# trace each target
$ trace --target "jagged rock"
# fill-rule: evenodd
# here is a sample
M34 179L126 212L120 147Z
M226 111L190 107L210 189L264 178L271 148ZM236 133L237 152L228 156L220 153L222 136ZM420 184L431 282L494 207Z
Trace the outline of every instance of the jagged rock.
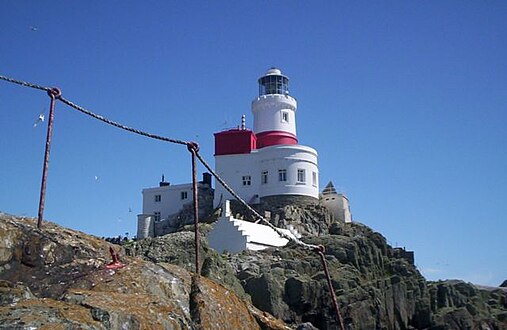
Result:
M466 286L457 288L467 294L462 298L455 289L445 299L458 300L466 306L469 315L460 310L457 304L432 308L433 293L425 280L410 261L397 249L391 248L382 235L359 223L347 224L334 222L330 225L328 235L314 228L314 235L305 235L307 243L324 245L333 283L345 322L349 328L366 329L386 328L391 329L420 329L460 324L479 326L482 321L471 300L476 299L488 299L476 296ZM306 322L321 329L335 329L337 325L319 256L290 244L284 248L265 250L261 252L248 251L234 255L216 255L204 262L208 263L212 260L214 274L235 274L254 305L293 325ZM146 256L163 254L158 259L175 258L170 251L177 251L179 256L183 247L190 245L193 236L189 234L186 240L163 238L156 239L178 242L178 246L156 249L157 243L145 252ZM280 213L271 212L271 220L281 221L277 215L292 217L292 224L297 226L297 221L308 221L294 216L303 213L296 205L284 205L279 208ZM501 329L503 316L501 308L498 313L489 316L498 320L486 324L492 324ZM326 224L326 211L312 210L313 222L318 222L323 217ZM502 305L501 296L490 302L491 306ZM227 263L220 262L225 256L232 267L232 273ZM236 292L238 287L227 286ZM193 255L185 259L193 260ZM453 312L447 314L441 311Z
M35 297L28 288L20 284L16 284L6 281L1 280L0 283L0 306L10 305L11 304L16 304L19 300L31 299L35 298Z
M501 283L503 284L500 284L500 287L507 287L507 280L506 280Z
M504 314L506 310L505 293L497 291L488 292L471 287L464 283L456 283L441 292L442 304L435 306L436 295L432 285L428 286L425 280L413 265L387 244L385 238L363 225L355 223L334 225L333 235L306 238L307 243L324 245L334 288L346 326L355 329L438 329L460 329L471 324L473 329L488 325L492 329L507 328ZM259 252L249 251L230 256L229 260L247 293L251 295L253 304L260 308L289 323L296 324L308 321L320 329L335 329L337 325L321 264L316 254L292 245L279 249L270 249ZM477 303L489 306L490 313L482 313Z
M308 238L307 242L326 246L326 255L333 283L344 318L348 326L359 329L372 329L385 327L392 329L405 329L411 326L421 328L430 326L429 296L425 286L425 280L414 267L404 260L389 257L389 248L382 237L364 226L351 224L349 229L342 232L343 235L333 235ZM254 305L290 323L298 323L309 321L320 329L335 329L337 325L320 259L316 253L292 246L281 249L269 249L262 252L246 252L230 257L230 261L245 289L251 296Z
M242 303L237 296L227 291L223 293L223 289L213 282L203 277L195 276L192 282L192 286L190 298L190 310L192 317L199 325L198 329L209 330L217 329L218 330L234 330L243 328L246 329L261 329L254 317L249 311L245 304ZM219 309L214 311L206 307L211 305L215 306L219 306ZM229 320L234 322L223 322L223 320Z
M193 232L188 232L182 231L154 238L148 238L138 241L131 245L125 247L127 255L134 256L138 256L156 263L163 262L177 265L191 272L195 271L195 237ZM206 239L201 238L200 243L200 262L201 275L205 276L229 288L244 299L250 300L249 296L245 294L244 290L231 267L217 252L209 247Z
M319 330L309 322L306 322L301 324L296 327L296 330Z
M493 329L507 329L507 320L502 317L506 312L507 290L500 288L492 288L484 287L480 288L470 283L458 280L446 280L448 281L428 282L428 285L431 297L431 307L433 314L435 326L445 327L445 329L464 329L468 328Z
M20 219L0 213L0 242L10 242L1 246L3 259L0 265L0 329L13 329L44 328L50 325L57 329L212 329L211 324L229 325L247 324L248 328L274 329L287 329L283 323L268 315L259 318L262 313L240 298L232 291L211 280L195 275L178 266L162 262L155 263L138 258L127 257L120 250L120 257L125 266L116 270L105 267L110 260L109 252L110 244L95 237L61 227L46 221L42 230L37 229L33 219ZM115 250L122 249L116 245Z

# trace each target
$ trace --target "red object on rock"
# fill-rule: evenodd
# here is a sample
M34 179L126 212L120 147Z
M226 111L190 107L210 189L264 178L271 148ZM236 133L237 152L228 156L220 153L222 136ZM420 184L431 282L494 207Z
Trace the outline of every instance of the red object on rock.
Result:
M118 253L114 251L115 250L111 247L109 247L109 250L113 261L105 266L108 269L119 269L124 267L125 266L124 264L120 262Z

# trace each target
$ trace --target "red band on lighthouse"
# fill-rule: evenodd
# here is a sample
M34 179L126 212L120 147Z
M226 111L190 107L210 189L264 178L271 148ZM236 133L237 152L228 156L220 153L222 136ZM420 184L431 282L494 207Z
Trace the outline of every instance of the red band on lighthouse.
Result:
M261 148L274 145L296 145L298 142L297 138L295 135L288 132L280 131L270 131L266 132L256 133L257 141L257 148Z

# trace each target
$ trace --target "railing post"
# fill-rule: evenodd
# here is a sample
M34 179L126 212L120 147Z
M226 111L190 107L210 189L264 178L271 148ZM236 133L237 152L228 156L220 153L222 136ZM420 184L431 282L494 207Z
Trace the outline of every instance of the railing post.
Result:
M61 91L57 88L51 88L48 92L50 99L50 109L48 123L47 135L46 139L44 160L41 186L40 195L38 214L38 219L37 226L39 229L42 227L44 207L45 205L45 198L46 188L47 176L49 161L51 142L52 133L53 129L54 111L55 107L56 99L61 96Z
M198 192L197 169L196 154L199 149L198 144L194 142L187 142L187 149L191 152L192 160L192 175L193 197L194 224L195 242L195 264L196 274L200 274L199 256L200 242L199 227Z

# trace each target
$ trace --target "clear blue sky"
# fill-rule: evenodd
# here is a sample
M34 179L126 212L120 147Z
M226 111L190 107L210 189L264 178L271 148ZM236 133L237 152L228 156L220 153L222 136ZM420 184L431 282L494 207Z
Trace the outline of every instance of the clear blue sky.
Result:
M290 79L291 94L298 99L298 136L301 143L318 149L321 187L330 180L350 198L354 218L382 233L390 242L415 251L417 265L428 279L458 278L482 284L497 285L507 278L507 1L381 1L377 2L243 1L238 2L128 1L5 1L0 12L0 74L45 85L61 87L65 97L108 118L161 135L200 142L203 155L213 163L213 132L239 124L242 113L247 115L247 126L253 124L249 106L257 93L257 80L270 66L278 66ZM119 131L58 103L56 114L45 217L63 225L103 237L136 232L136 215L142 211L142 188L156 186L162 173L173 183L190 182L190 156L184 147L164 143ZM0 81L1 132L0 137L0 211L36 217L46 125L32 126L39 114L48 110L49 99L44 93Z

